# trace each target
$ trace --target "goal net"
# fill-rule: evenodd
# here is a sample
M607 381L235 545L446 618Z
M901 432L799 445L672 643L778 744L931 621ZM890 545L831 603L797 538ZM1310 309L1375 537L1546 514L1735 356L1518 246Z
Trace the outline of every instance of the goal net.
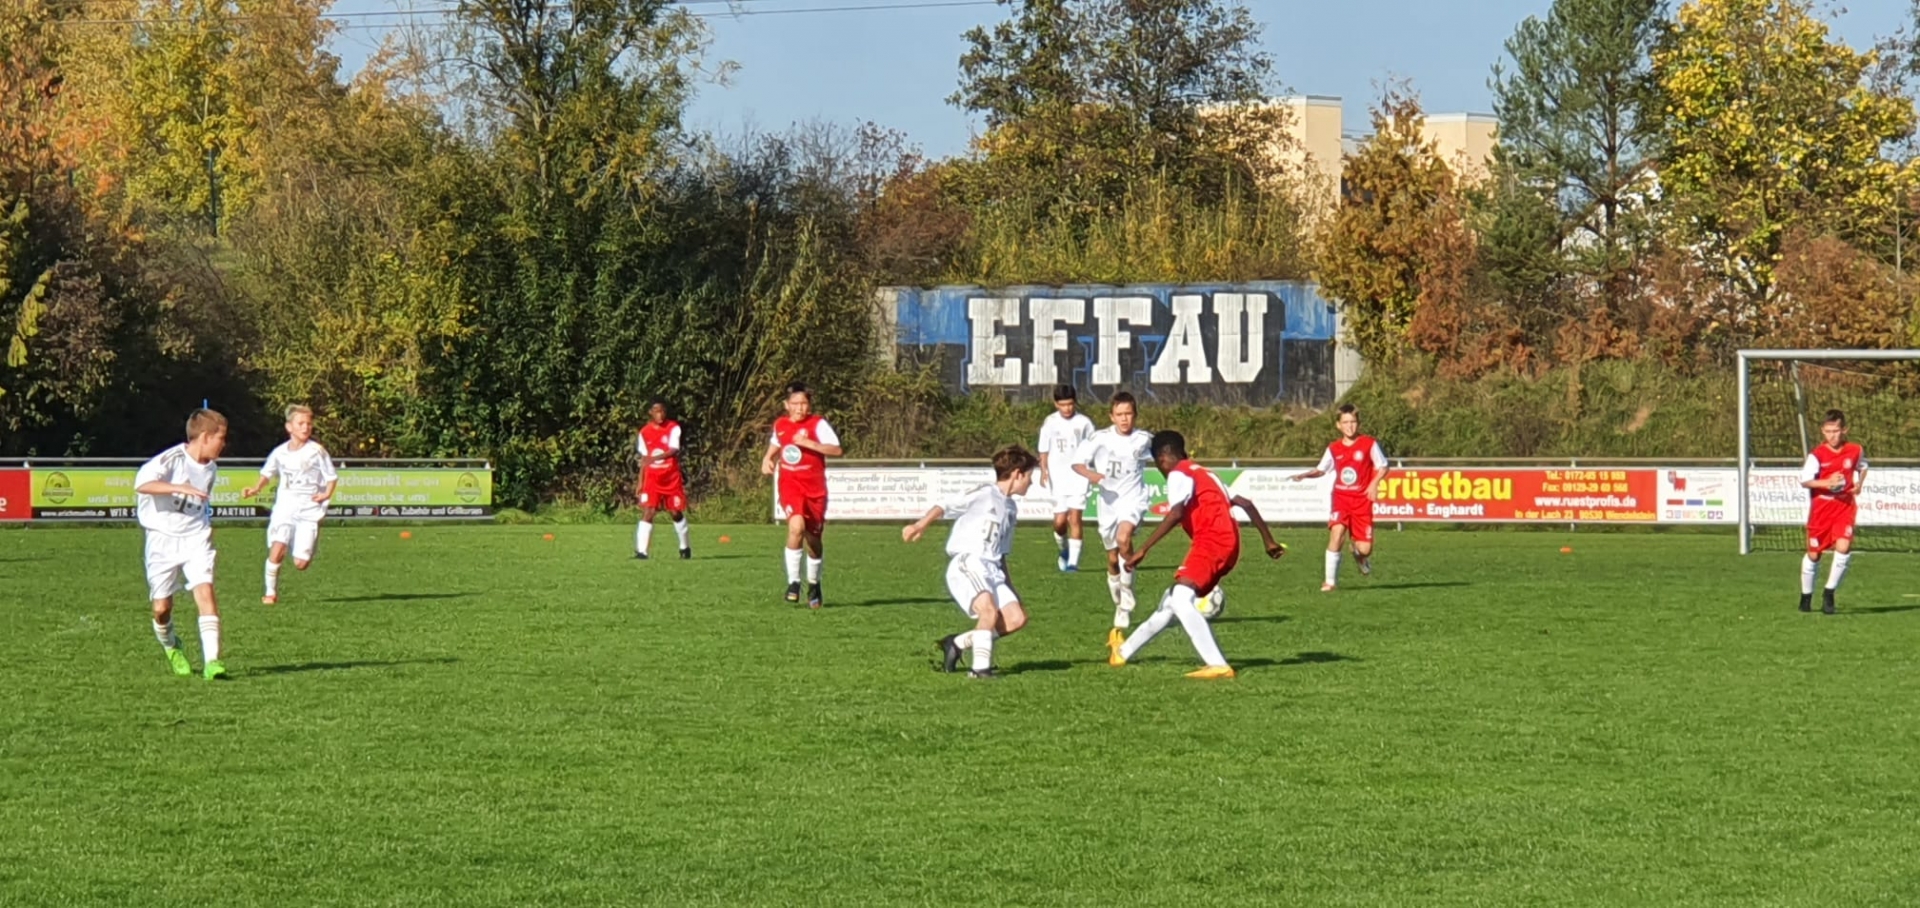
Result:
M1920 551L1920 351L1871 350L1791 351L1749 350L1739 352L1739 487L1746 491L1738 508L1742 550L1803 550L1809 494L1801 485L1801 467L1811 449L1823 443L1822 426L1830 409L1844 412L1848 428L1848 440L1860 444L1870 471L1857 498L1856 551Z

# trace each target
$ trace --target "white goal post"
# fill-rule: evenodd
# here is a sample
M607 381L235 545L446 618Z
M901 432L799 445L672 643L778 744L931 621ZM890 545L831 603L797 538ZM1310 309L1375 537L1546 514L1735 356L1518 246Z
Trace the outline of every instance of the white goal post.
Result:
M1740 554L1751 553L1753 531L1751 505L1750 480L1753 463L1751 431L1752 413L1751 365L1755 360L1792 361L1877 361L1920 360L1920 350L1800 350L1755 349L1738 351L1738 405L1737 504ZM1803 439L1802 450L1810 450L1807 439Z

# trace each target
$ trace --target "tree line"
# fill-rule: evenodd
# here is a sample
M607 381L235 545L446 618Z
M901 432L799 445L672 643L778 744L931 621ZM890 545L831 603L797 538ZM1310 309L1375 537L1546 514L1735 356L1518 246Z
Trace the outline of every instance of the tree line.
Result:
M351 78L328 51L330 0L18 0L0 15L0 454L45 456L134 455L171 439L185 410L206 398L234 416L236 450L267 446L289 401L318 407L328 443L343 456L488 457L502 504L622 500L631 484L630 437L651 397L670 399L691 431L696 488L744 482L781 383L810 381L860 455L915 455L955 410L930 375L893 369L890 339L877 333L874 289L888 284L1313 279L1348 308L1351 338L1378 374L1526 380L1595 360L1626 360L1685 373L1717 366L1738 345L1902 346L1916 341L1912 256L1916 169L1910 85L1920 54L1907 34L1862 51L1845 46L1798 0L1566 0L1518 27L1491 79L1502 133L1490 176L1477 180L1420 139L1418 99L1405 84L1387 87L1332 212L1318 210L1301 157L1286 145L1280 81L1248 9L1232 0L1009 0L1006 21L967 33L951 103L983 124L968 154L930 161L896 130L806 122L780 133L715 137L681 123L689 98L719 74L700 20L665 0L459 0L432 29L397 35Z

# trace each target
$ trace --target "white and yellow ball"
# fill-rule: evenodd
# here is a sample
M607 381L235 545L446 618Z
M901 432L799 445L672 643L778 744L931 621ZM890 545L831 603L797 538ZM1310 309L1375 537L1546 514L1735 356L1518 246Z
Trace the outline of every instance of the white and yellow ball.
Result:
M1223 588L1216 586L1214 590L1196 600L1196 608L1203 617L1209 620L1213 620L1223 614L1226 606L1226 597Z

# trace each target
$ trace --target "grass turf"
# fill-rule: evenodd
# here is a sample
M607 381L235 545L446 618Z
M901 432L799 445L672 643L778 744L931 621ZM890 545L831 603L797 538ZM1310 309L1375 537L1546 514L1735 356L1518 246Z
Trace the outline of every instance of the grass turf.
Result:
M1195 659L1176 625L1122 671L1103 664L1110 609L1099 573L1055 574L1044 528L1024 528L1013 566L1034 623L998 646L999 682L930 673L931 640L965 626L944 595L940 539L905 547L893 527L833 527L823 612L786 606L773 529L696 527L697 560L629 561L630 528L421 527L405 542L394 528L332 525L310 573L282 572L282 605L258 605L260 530L220 531L228 683L172 677L146 624L138 531L53 528L0 533L0 621L10 641L0 737L0 905L767 904L1920 905L1920 564L1910 556L1858 555L1835 618L1797 614L1792 556L1736 556L1728 536L1421 532L1383 534L1376 577L1321 596L1318 532L1284 531L1294 554L1275 564L1247 551L1216 632L1242 676L1228 683L1184 680ZM1141 573L1145 616L1185 543L1176 535ZM199 664L190 608L176 622Z

